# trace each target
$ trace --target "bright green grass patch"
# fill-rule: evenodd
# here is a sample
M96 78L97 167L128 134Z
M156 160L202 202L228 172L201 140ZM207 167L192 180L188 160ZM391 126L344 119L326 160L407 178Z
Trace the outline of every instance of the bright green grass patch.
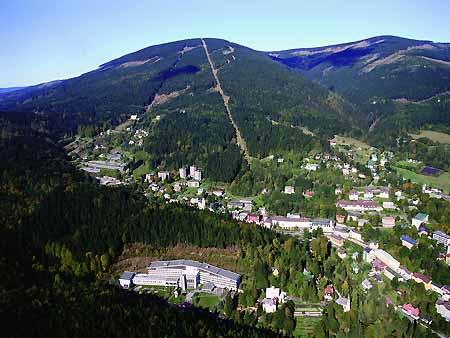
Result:
M450 173L446 172L437 177L418 174L409 170L404 169L396 167L394 167L399 175L400 175L406 179L409 179L413 182L419 184L427 184L428 186L435 187L443 189L446 193L450 193Z
M209 294L200 293L196 295L198 299L198 303L196 305L203 308L207 308L211 310L215 308L215 307L220 301L220 297L210 294Z
M137 178L142 176L150 172L150 168L148 164L144 163L133 171L133 177Z
M409 134L412 138L416 139L424 137L436 142L444 144L450 144L450 135L445 133L427 130L423 130L418 134Z

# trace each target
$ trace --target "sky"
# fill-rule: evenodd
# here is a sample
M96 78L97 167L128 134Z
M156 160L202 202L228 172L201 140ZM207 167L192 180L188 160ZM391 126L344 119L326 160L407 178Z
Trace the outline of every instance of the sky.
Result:
M228 0L224 1L168 0L126 1L116 0L0 0L0 88L36 84L53 80L74 77L96 68L101 64L123 55L151 45L195 37L212 37L223 38L255 49L269 51L305 47L313 47L352 41L379 35L391 35L450 43L450 0L379 0L375 1L353 0L305 0L275 1Z

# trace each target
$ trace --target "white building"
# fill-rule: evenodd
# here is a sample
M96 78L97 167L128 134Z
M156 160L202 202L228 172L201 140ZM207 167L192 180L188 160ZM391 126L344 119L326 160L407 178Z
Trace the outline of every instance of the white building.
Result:
M171 260L169 261L156 261L151 263L148 268L148 274L154 274L165 277L179 277L183 275L190 277L198 275L198 284L204 284L208 282L213 284L217 287L222 288L227 288L231 290L237 290L239 287L241 279L241 275L228 270L222 269L208 264L190 260Z
M309 228L312 224L310 219L309 218L297 217L288 217L278 216L274 216L270 218L270 219L272 226L278 226L282 228Z
M193 181L188 181L187 184L188 187L193 188L197 188L201 185L200 184L198 181L192 180Z
M194 178L195 172L197 169L198 168L194 165L191 165L189 169L189 174L192 178L193 176Z
M295 188L292 186L285 186L284 191L285 194L294 194L295 192Z
M399 268L400 264L400 262L398 261L385 251L380 249L376 249L378 250L375 250L375 257L385 264L391 268L391 269L396 270Z
M308 163L305 167L306 170L311 171L317 171L318 167L318 164L310 163Z
M198 169L194 171L194 179L198 181L201 181L202 179L202 174L201 170Z
M419 213L412 219L412 225L416 227L417 229L422 225L427 223L428 221L428 216L427 214Z
M450 245L450 236L445 233L442 231L434 231L433 234L432 238L437 241L437 242L442 244L445 246L446 246Z
M352 201L357 201L359 197L358 196L358 192L355 190L351 190L349 193L349 200Z
M272 313L276 311L277 310L277 306L276 301L275 301L272 299L266 298L261 301L261 303L264 313Z
M183 167L179 168L179 175L181 179L183 179L187 178L187 169L186 167Z
M286 292L282 292L280 288L276 288L272 286L273 287L267 288L266 289L266 298L274 299L275 298L277 299L279 303L284 303L285 301L286 296Z
M119 283L122 288L128 288L132 286L133 284L133 279L135 275L135 273L127 271L123 272L119 279Z
M158 178L162 180L163 181L165 181L170 178L170 173L167 171L161 171L159 172L158 173Z

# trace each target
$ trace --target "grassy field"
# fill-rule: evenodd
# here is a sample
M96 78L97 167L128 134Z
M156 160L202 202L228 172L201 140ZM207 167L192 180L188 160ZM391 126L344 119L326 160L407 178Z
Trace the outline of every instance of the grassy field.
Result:
M345 137L337 135L336 135L334 139L336 141L337 145L348 145L356 147L360 147L363 149L370 149L370 145L359 140L349 137Z
M409 134L412 138L416 139L424 137L436 142L444 144L450 144L450 135L445 133L427 130L423 130L418 134Z
M306 337L313 336L314 334L314 330L317 324L320 322L321 318L297 318L296 321L296 327L294 331L294 337Z
M206 308L210 310L213 310L215 307L220 301L220 297L219 297L215 295L203 293L196 294L198 295L199 300L197 304L199 307Z
M394 167L399 175L403 176L405 179L409 179L413 182L420 184L427 184L428 186L435 187L443 189L445 193L450 193L450 173L446 172L437 177L431 176L427 176L418 174L409 170L404 169L396 167Z

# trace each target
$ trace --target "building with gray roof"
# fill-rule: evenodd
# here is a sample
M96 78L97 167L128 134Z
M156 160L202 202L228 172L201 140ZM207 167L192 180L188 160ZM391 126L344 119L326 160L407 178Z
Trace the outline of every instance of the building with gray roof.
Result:
M192 280L191 276L198 276L198 280L194 280L195 287L198 285L197 282L201 284L211 283L220 288L226 288L232 290L237 290L240 284L241 278L240 274L211 265L191 260L172 260L168 261L155 261L150 264L148 268L148 275L156 274L160 276L174 277L179 276L186 276L188 280Z

